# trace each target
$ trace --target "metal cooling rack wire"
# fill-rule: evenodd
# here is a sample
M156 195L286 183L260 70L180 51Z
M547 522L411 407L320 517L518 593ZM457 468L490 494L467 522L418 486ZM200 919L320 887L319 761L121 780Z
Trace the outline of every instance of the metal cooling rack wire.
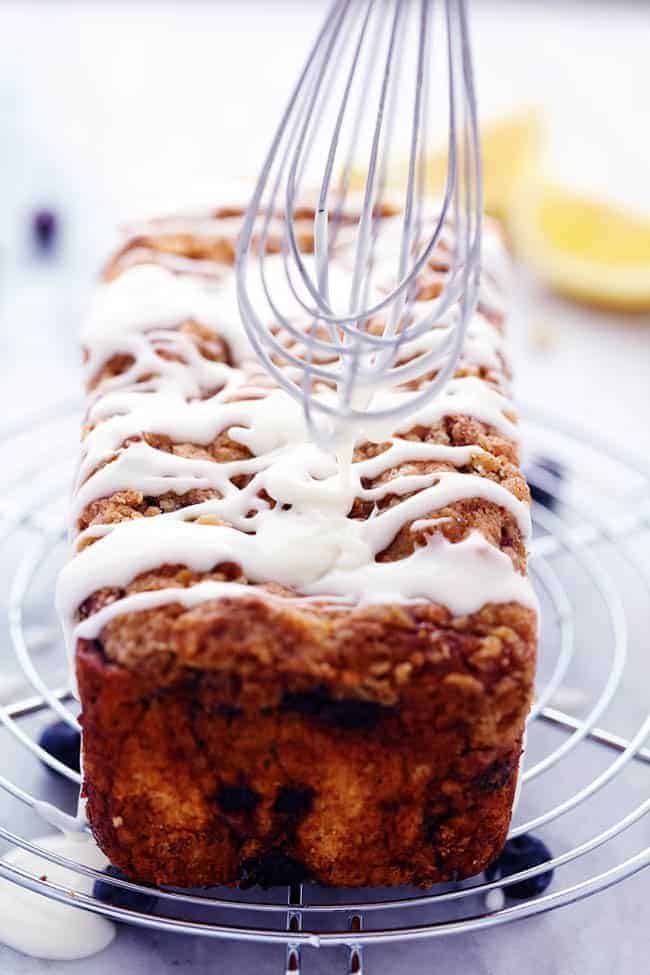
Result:
M627 542L631 530L650 527L650 509L643 499L650 485L648 474L633 459L621 458L621 466L635 486L631 494L621 490L621 510L612 517L596 517L587 504L583 511L563 492L558 478L534 466L531 478L558 507L555 511L535 503L533 518L542 535L536 541L531 568L558 629L557 652L545 684L540 688L529 722L529 736L535 736L542 722L568 731L567 738L522 772L523 788L554 769L588 742L598 743L617 753L611 762L580 789L527 821L514 824L510 837L546 826L592 799L634 760L640 767L650 764L650 750L642 746L650 731L650 715L646 716L629 740L600 727L599 722L618 693L628 657L627 614L616 582L599 556L595 543L609 543L650 592L648 566ZM602 891L650 864L649 847L579 881L527 901L476 913L486 894L503 886L503 881L474 882L449 890L394 897L380 892L370 900L338 900L335 891L319 904L307 885L278 889L268 901L248 899L257 895L236 891L200 893L169 889L157 890L157 912L147 913L116 906L41 878L0 859L0 876L59 901L143 927L249 942L281 943L286 946L286 972L300 972L302 950L308 947L348 946L348 972L364 972L363 945L436 937L479 930L550 910ZM21 506L7 500L9 490L34 477L36 467L24 468L9 484L0 485L0 541L7 541L24 532L28 539L21 547L8 595L7 621L15 656L36 695L0 708L0 719L5 730L38 759L77 785L80 777L40 748L25 728L26 718L50 710L73 727L78 726L66 686L52 688L42 675L26 628L34 580L63 535L43 511L65 491L63 470L70 470L66 457L58 465L47 465L37 493ZM600 651L609 655L608 670L584 718L576 718L550 705L576 658L576 611L564 582L557 556L569 556L608 617ZM650 813L650 799L646 799L598 832L545 863L508 877L508 882L518 882L577 861L585 864L590 853L608 845ZM0 822L0 839L85 876L134 893L152 894L149 888L107 875L37 845ZM0 788L23 805L39 810L43 802L6 776L0 758ZM443 909L452 905L467 906L466 916L445 919ZM14 437L31 429L27 426L0 437L0 451ZM192 920L193 910L213 910L215 920ZM578 513L586 523L576 528L567 516ZM571 442L573 436L562 428L554 436ZM184 914L180 917L165 914L165 908ZM579 481L580 473L577 468L568 474Z

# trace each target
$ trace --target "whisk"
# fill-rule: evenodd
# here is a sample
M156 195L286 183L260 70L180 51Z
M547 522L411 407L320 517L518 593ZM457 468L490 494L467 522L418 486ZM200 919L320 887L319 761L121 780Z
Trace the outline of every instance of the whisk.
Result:
M242 226L237 251L238 300L245 329L256 354L276 382L302 403L311 437L326 450L337 450L373 422L401 419L438 394L457 367L465 334L478 297L482 206L477 115L465 0L335 0L327 13L275 132ZM446 132L447 173L434 211L428 196L426 151L434 126ZM418 302L418 278L442 247L444 254L444 279L434 300ZM387 179L396 167L404 122L408 149L400 187ZM334 261L347 262L343 276Z

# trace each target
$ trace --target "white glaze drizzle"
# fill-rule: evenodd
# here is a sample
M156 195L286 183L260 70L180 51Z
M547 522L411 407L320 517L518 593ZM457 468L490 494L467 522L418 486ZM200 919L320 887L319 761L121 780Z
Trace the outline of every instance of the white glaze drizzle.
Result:
M326 547L331 557L342 556L340 563L322 577L301 587L301 592L312 599L300 600L334 606L351 606L363 600L368 603L398 602L405 603L435 602L446 606L455 615L463 615L475 610L475 597L471 587L466 585L468 576L474 577L477 585L491 588L493 602L516 602L535 608L527 578L513 571L509 557L486 541L480 533L473 532L454 545L439 534L430 536L425 547L417 549L410 558L394 562L366 563L362 574L355 562L355 546L351 543L345 553L335 542L330 542L316 530L313 535L301 541ZM261 597L279 605L295 602L292 598L282 597L240 583L209 581L200 582L189 588L174 587L131 594L105 607L73 627L70 635L72 640L97 638L106 624L121 614L152 609L173 603L190 609L212 599ZM271 549L266 567L269 581L277 582L277 573L272 570L282 550ZM208 563L198 551L191 567L204 572ZM332 598L332 588L348 593ZM116 578L120 567L112 566Z
M187 590L166 589L124 597L74 628L78 605L102 587L124 587L137 575L165 564L181 564L202 573L225 561L238 564L250 583L275 582L294 590L302 598L319 597L333 603L434 601L456 614L471 613L491 601L536 606L529 580L517 571L510 558L474 531L453 545L433 529L443 520L429 515L463 499L481 498L510 512L526 541L530 534L529 507L494 479L448 469L425 473L400 472L376 487L366 487L367 482L404 463L422 461L462 467L484 452L478 445L460 447L403 438L415 426L431 427L448 415L471 416L515 440L516 427L509 415L501 334L487 316L502 314L502 298L495 283L505 259L495 234L486 233L488 262L478 310L471 323L461 362L488 369L491 383L470 375L456 376L438 398L418 408L405 422L363 422L354 441L390 445L375 456L350 464L344 478L334 459L309 442L300 405L286 393L261 381L237 313L234 272L224 265L209 279L189 273L188 258L172 268L164 255L156 255L156 263L127 267L115 281L100 286L82 336L88 353L87 374L91 380L114 355L131 355L133 364L117 376L102 381L91 402L72 512L73 526L90 503L122 491L136 491L146 498L206 489L216 496L173 512L110 525L92 525L78 541L95 540L76 555L60 575L57 600L71 645L76 635L97 634L105 622L119 614L173 602L188 606L223 595L271 598L266 591L232 583L200 583ZM144 441L143 434L162 435L173 444L208 445L222 432L253 455L220 464L194 450L163 451ZM234 366L205 359L191 335L178 328L189 321L208 328L226 343ZM382 563L376 559L406 524L424 537L410 557ZM432 348L443 338L454 311L434 329L402 346L404 359ZM348 281L345 253L330 280L334 308ZM377 394L372 409L387 408L415 395L400 389ZM232 236L237 219L205 221L199 233ZM280 257L267 261L274 294L287 294ZM193 220L151 225L148 233L195 232ZM349 517L355 498L370 504L373 513L366 519ZM381 246L388 255L394 245L389 219ZM402 499L386 508L380 503L389 496ZM236 487L233 478L248 476L247 485ZM444 278L445 271L430 271L429 276ZM450 248L450 230L441 239Z

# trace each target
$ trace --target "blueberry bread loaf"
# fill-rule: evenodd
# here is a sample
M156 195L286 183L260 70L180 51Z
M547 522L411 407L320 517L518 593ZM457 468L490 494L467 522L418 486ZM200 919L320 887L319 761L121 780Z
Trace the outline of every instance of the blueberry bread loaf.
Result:
M101 848L129 877L158 884L285 883L310 878L335 886L427 884L475 875L499 852L508 829L534 675L537 632L536 605L525 567L530 527L528 489L518 465L516 417L508 397L509 373L503 350L502 249L497 229L487 226L480 299L456 374L442 395L391 428L379 429L355 442L349 482L341 480L335 461L309 442L300 405L272 384L255 361L239 321L232 263L242 209L233 205L196 217L154 220L133 229L106 269L83 332L89 398L72 513L76 552L59 579L58 602L74 658L82 708L84 787L90 824ZM451 229L447 227L418 282L417 301L425 303L438 294L447 272ZM389 249L395 214L386 207L379 235ZM310 251L312 215L306 207L298 239ZM344 240L337 267L343 281L348 273ZM387 394L393 401L415 396L407 387Z

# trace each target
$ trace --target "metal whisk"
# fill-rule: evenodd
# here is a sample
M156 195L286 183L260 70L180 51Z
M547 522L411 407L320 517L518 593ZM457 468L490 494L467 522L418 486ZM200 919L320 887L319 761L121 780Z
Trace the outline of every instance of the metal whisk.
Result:
M275 133L242 227L237 254L238 297L245 330L257 355L278 384L303 403L311 436L326 449L337 449L350 438L351 427L404 416L437 394L454 372L478 294L482 206L477 118L465 0L335 0L316 38ZM426 151L434 124L446 131L447 165L446 183L433 207L427 192ZM387 174L395 170L405 121L408 152L402 185L387 192ZM437 297L419 302L421 277L433 267L438 270Z

